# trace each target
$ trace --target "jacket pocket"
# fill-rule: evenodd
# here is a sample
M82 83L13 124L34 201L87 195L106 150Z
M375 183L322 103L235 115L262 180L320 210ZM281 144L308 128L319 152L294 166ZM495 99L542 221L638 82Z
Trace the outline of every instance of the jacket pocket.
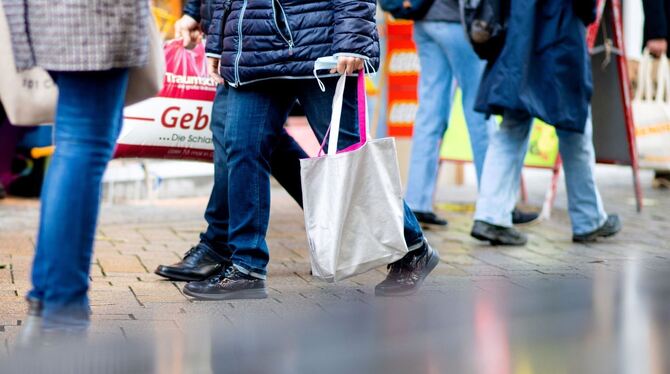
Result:
M276 30L280 36L288 46L291 53L294 45L294 42L292 33L288 18L279 0L272 0L273 18L273 23Z

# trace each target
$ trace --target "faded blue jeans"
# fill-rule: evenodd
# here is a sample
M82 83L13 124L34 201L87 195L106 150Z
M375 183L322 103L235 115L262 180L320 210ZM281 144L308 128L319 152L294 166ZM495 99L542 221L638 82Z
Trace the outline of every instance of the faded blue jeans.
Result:
M414 23L414 38L417 45L421 70L419 81L419 106L414 127L410 165L406 196L407 203L414 211L427 212L433 211L433 197L435 190L439 164L440 144L447 130L453 98L452 91L454 78L462 90L462 103L469 133L478 182L480 180L489 140L489 133L495 129L496 123L493 118L487 120L485 115L474 111L474 104L485 63L478 58L465 36L462 26L454 22L419 22Z
M522 168L527 149L533 118L529 115L521 112L506 112L499 130L492 137L486 157L479 196L476 208L475 219L499 226L512 227L511 214L517 199ZM573 233L578 235L591 232L602 226L607 218L594 177L595 153L592 141L592 123L590 115L583 134L558 130L559 148L564 170L568 197L568 205Z
M101 194L101 184L104 171L112 156L121 127L124 100L128 79L128 69L114 69L109 71L89 72L59 72L53 74L59 89L59 94L54 131L54 138L56 149L45 177L41 198L41 211L36 250L32 271L33 287L28 297L42 301L44 328L68 326L85 328L88 324L89 304L87 293L89 286L89 274Z
M225 137L228 171L228 191L230 210L228 245L233 253L232 262L237 269L258 278L265 278L267 273L266 267L269 260L269 250L265 239L270 216L270 184L271 156L280 145L283 126L290 111L297 99L302 106L309 123L319 142L324 139L330 122L332 104L337 78L326 78L322 80L327 91L322 93L315 79L274 79L229 90L228 110ZM358 128L356 78L352 76L346 84L338 149L344 148L359 141ZM423 243L423 234L418 222L409 208L405 204L405 239L410 250L419 249Z

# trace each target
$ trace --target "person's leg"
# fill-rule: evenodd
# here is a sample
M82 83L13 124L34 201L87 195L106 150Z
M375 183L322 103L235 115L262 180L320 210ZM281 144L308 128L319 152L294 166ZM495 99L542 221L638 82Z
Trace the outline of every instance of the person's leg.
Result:
M229 87L225 83L217 87L215 99L212 107L211 122L210 128L212 132L212 137L214 149L214 183L213 187L204 216L208 225L206 231L200 235L200 242L205 244L216 252L221 256L229 260L231 255L228 244L228 170L224 145L224 140L225 128L228 104L227 102Z
M450 22L444 24L444 35L439 41L441 47L447 56L457 82L461 88L463 108L469 134L478 183L480 183L482 172L490 135L498 125L493 117L487 119L485 115L474 110L475 103L481 79L486 63L479 59L472 48L463 31L462 26L458 23Z
M102 177L107 164L111 158L121 126L123 105L128 78L128 69L115 69L110 71L92 72L56 73L56 79L59 89L54 138L56 149L46 176L41 201L41 215L32 277L33 287L28 298L42 301L44 326L48 328L63 325L86 326L89 312L87 293L89 272L100 199Z
M445 32L447 23L439 22L414 22L414 39L416 43L421 71L418 90L419 100L419 105L413 131L409 173L405 197L407 203L414 211L426 213L433 212L433 199L438 175L440 143L447 128L452 99L452 70L446 55L440 46L439 39L446 38Z
M498 125L496 119L492 116L487 119L485 115L474 110L475 103L478 92L482 74L485 67L485 62L481 61L474 52L459 23L450 22L446 24L447 31L444 38L440 39L441 46L447 55L457 81L462 91L462 102L469 135L478 184L481 185L481 178L490 136L496 131ZM539 217L539 213L525 212L515 208L512 214L512 221L515 225L533 222Z
M520 180L520 175L527 150L532 121L532 117L526 114L506 112L500 127L492 136L485 160L481 186L476 208L475 219L499 226L512 227L511 213L516 203Z
M231 266L203 281L188 283L184 288L185 294L196 298L214 300L267 298L265 282L269 252L265 238L269 221L270 205L270 187L269 174L271 170L282 186L302 205L299 159L307 156L282 127L296 99L290 82L280 80L266 82L236 89L231 89L229 93L227 125L224 136L224 148L228 170L228 195L229 217L228 247L232 253Z
M208 224L207 230L200 236L201 242L211 247L221 256L229 260L232 255L228 247L228 227L229 220L228 203L228 171L224 141L226 113L228 107L227 94L230 89L227 85L220 85L217 89L217 96L212 111L212 122L211 126L215 151L214 155L215 171L215 184L205 214L205 219ZM270 158L270 169L272 174L298 204L302 207L302 198L300 182L300 159L309 157L304 151L286 131L282 129L277 146L272 152Z
M270 175L271 155L279 143L283 133L283 126L296 99L291 92L292 82L278 80L230 90L228 120L225 136L225 146L228 164L229 212L229 246L233 253L232 262L238 271L257 278L264 279L266 275L266 267L269 260L269 252L265 238L269 222L270 206Z
M173 280L192 281L204 280L222 271L230 264L232 253L228 245L229 214L228 195L228 171L224 141L226 118L228 105L227 99L230 88L226 85L219 85L212 109L211 126L214 148L214 183L205 214L205 219L208 224L206 231L200 234L200 242L188 251L182 260L172 265L159 265L155 273ZM270 160L270 166L272 173L279 182L301 207L302 205L299 159L308 157L304 151L286 131L282 131L278 146L272 153Z
M592 141L592 121L589 117L583 134L557 130L557 134L559 138L559 148L564 168L568 199L568 207L571 220L573 233L578 236L594 232L605 224L608 217L604 209L600 194L597 188L594 174L595 164L595 153Z
M210 129L212 133L214 152L214 182L204 217L208 225L206 231L201 233L199 243L187 251L183 258L175 264L169 265L160 265L155 269L155 274L177 281L197 281L205 279L218 273L230 264L231 252L228 246L228 171L224 146L224 137L227 109L228 86L224 84L218 86L212 108Z
M290 136L286 130L282 128L277 146L272 153L270 161L271 172L273 176L277 181L289 194L302 209L302 195L300 165L300 160L309 157L292 136Z
M527 149L530 131L533 119L530 115L524 113L506 112L500 127L492 136L486 155L480 188L480 193L476 204L475 221L471 235L477 239L489 241L493 244L522 245L526 242L526 237L512 228L512 212L516 203L517 192L519 188L521 172Z

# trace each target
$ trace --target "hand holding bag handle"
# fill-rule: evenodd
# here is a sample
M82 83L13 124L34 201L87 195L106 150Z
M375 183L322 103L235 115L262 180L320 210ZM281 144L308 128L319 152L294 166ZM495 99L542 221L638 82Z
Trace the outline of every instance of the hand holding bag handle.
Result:
M328 155L333 155L337 154L337 147L339 140L339 134L344 94L347 76L343 74L338 80L333 100L330 125L319 152L319 156L322 156L326 140L328 141ZM369 129L369 124L367 108L367 97L365 89L365 75L363 69L358 73L357 86L358 117L359 127L359 142L348 147L340 152L348 152L362 147L371 137Z

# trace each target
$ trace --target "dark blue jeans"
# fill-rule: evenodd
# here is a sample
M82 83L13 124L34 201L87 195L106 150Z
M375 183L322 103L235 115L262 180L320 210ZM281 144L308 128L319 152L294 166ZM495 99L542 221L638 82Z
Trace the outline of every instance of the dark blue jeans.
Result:
M102 176L111 157L121 128L124 100L128 79L128 69L114 69L109 71L91 72L61 72L53 74L59 88L59 96L55 121L54 138L56 149L45 177L41 198L41 213L36 251L32 271L33 288L28 297L43 301L43 318L45 327L68 325L85 327L88 323L89 305L87 295L91 259L100 201Z
M266 267L269 260L269 251L265 239L270 215L270 183L271 157L281 145L281 137L283 126L296 99L302 106L312 129L319 140L323 140L328 129L332 110L332 104L337 78L323 79L327 91L322 93L314 79L294 80L271 80L234 89L229 91L227 126L225 134L225 146L227 155L229 179L228 192L231 216L228 244L233 253L232 262L242 272L261 278L266 276ZM342 149L359 141L358 130L356 77L352 77L347 83L344 98L341 130L338 147ZM423 243L423 233L412 211L405 204L405 238L410 249L416 249ZM299 164L291 163L291 167L296 167L299 175Z
M232 254L228 245L229 217L228 190L228 172L226 151L224 147L224 135L226 127L227 103L228 93L230 89L228 85L218 85L216 95L213 105L211 127L214 147L214 184L205 214L205 219L208 224L206 231L201 234L200 242L224 259L230 261ZM302 200L300 180L300 168L299 159L308 157L302 149L286 131L282 128L279 138L279 143L270 156L270 169L275 178L300 206L302 206Z

